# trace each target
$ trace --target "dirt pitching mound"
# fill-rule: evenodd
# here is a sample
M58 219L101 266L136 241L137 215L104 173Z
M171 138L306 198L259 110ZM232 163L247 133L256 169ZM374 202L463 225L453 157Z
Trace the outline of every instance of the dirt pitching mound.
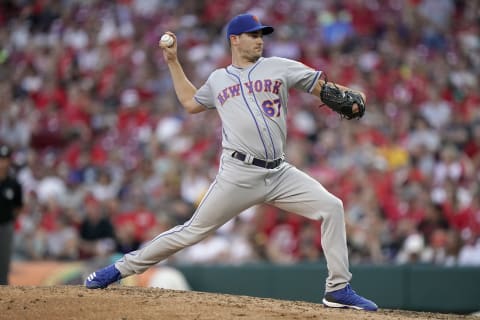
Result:
M0 319L46 319L50 320L63 319L120 319L125 320L132 319L166 319L170 320L181 319L209 320L240 319L279 319L283 320L298 319L340 319L344 320L355 319L383 320L416 319L480 319L472 316L463 316L392 310L381 310L377 312L369 312L326 308L319 304L295 301L291 301L198 292L190 292L138 287L113 286L104 290L88 290L81 286L53 286L49 287L7 286L0 286Z

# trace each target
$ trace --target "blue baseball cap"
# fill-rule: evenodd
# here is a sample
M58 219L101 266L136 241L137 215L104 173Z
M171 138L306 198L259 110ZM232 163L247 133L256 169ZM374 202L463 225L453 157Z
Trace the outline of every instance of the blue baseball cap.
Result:
M261 30L263 35L271 34L274 30L274 28L270 26L262 25L258 17L254 15L250 14L241 14L236 16L228 23L227 28L227 40L229 40L231 35L239 35L243 33L253 32Z

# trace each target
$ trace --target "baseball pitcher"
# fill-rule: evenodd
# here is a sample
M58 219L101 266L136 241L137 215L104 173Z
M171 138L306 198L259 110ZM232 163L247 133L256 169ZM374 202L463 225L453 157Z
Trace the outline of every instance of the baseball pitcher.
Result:
M141 249L127 254L115 263L91 274L86 281L86 288L104 288L122 278L142 272L180 250L202 240L226 222L253 205L268 203L284 210L322 221L322 244L329 270L323 302L326 306L375 311L378 307L375 303L356 294L351 287L343 206L342 201L330 193L318 182L286 161L284 152L287 138L287 127L288 89L293 88L318 96L322 102L347 119L361 118L365 111L365 95L327 81L325 75L299 62L279 57L262 58L264 41L263 37L273 32L274 28L262 24L255 15L243 14L232 18L227 27L227 37L231 50L232 64L225 68L215 70L200 88L196 88L187 78L177 57L177 45L175 34L167 32L173 41L163 36L160 46L169 69L177 96L186 111L192 114L216 109L222 121L222 152L217 176L190 220L159 235Z

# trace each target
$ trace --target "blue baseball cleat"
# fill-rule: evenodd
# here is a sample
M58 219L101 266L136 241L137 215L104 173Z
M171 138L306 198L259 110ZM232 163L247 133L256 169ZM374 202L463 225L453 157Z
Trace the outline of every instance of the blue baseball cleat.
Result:
M375 303L359 295L351 288L349 283L345 288L330 292L326 293L323 299L323 304L328 307L339 308L350 308L358 310L377 311L378 307Z
M112 264L104 268L96 271L89 275L85 281L86 288L91 289L101 289L105 288L111 284L120 280L121 276L120 272L116 268L114 264Z

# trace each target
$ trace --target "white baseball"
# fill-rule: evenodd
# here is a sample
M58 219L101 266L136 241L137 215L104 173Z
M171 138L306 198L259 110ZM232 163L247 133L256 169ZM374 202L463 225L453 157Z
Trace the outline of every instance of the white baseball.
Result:
M163 34L160 40L161 45L168 47L172 46L174 42L174 38L170 35L168 34Z

